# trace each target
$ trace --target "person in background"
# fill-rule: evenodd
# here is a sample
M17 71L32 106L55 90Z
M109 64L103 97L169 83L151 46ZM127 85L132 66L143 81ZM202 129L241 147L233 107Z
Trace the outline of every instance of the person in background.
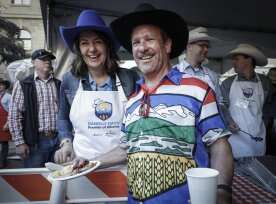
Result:
M270 102L266 104L266 105L264 108L264 115L263 117L266 125L267 135L267 139L266 144L267 149L266 154L276 156L276 148L275 150L276 142L276 67L273 67L272 69L271 67L267 75L270 80L272 84L272 94Z
M34 67L35 73L22 80L15 83L12 95L12 99L9 114L9 128L14 142L16 146L16 152L24 159L24 168L44 167L45 162L53 161L53 155L59 143L57 135L57 124L56 124L58 109L58 98L60 85L60 81L54 77L53 72L52 61L56 57L51 53L44 49L38 49L33 52L31 57Z
M242 157L255 156L261 156L265 154L266 150L266 130L263 118L263 109L266 103L268 103L271 96L271 81L265 76L255 72L255 66L264 66L268 63L267 59L263 53L255 47L249 44L239 44L236 48L230 51L228 55L232 58L233 66L237 74L226 79L222 84L222 91L230 116L227 121L228 127L232 134L229 139L229 141L232 147L234 158L238 159Z
M11 140L11 136L9 132L8 125L8 114L11 97L11 95L7 92L10 86L10 82L7 80L0 79L0 141L1 147L0 164L0 168L5 168L7 165L7 159L9 147L9 141Z
M66 45L72 52L76 54L76 58L72 65L72 69L63 76L60 93L60 108L58 118L58 123L59 137L61 141L60 148L55 154L55 161L58 163L63 163L71 161L76 157L75 162L80 158L91 160L115 148L119 145L121 124L124 112L124 107L127 99L135 89L135 82L139 76L133 71L118 67L118 57L116 52L119 48L119 44L116 39L110 28L106 26L102 18L93 10L85 10L79 15L76 26L70 27L60 27L60 33ZM115 157L114 162L117 162Z
M217 101L221 105L223 102L219 80L219 75L207 67L202 64L207 60L208 50L212 42L216 40L216 39L208 35L208 29L203 27L199 27L194 29L189 32L189 36L188 43L186 47L186 59L182 61L182 62L178 64L178 68L180 71L191 75L197 77L208 84L216 93Z
M134 60L143 74L143 78L137 82L136 92L130 97L126 106L126 111L122 128L121 143L117 148L97 158L105 166L114 165L115 161L125 161L127 153L128 174L127 172L129 190L128 203L133 204L143 203L148 204L168 204L188 203L189 197L188 188L185 173L187 169L195 167L211 167L219 170L218 189L218 203L231 203L231 185L233 173L233 160L230 146L227 139L230 133L226 131L222 118L218 110L214 92L207 84L199 79L184 74L170 64L170 59L174 58L181 54L185 48L188 36L187 26L182 17L170 11L157 9L148 4L140 4L135 11L119 18L112 22L111 26L123 47L133 54ZM74 167L82 166L79 164Z

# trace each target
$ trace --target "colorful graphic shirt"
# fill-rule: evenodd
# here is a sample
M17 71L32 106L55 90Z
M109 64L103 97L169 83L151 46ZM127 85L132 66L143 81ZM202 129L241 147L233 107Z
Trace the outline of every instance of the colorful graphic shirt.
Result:
M128 161L128 184L131 195L135 199L144 201L150 199L154 199L164 193L176 189L177 186L182 185L186 188L186 182L185 171L190 168L198 166L204 167L209 166L209 161L206 149L206 145L210 145L219 138L229 134L224 131L225 127L217 106L214 92L208 85L201 80L180 72L174 67L163 79L159 85L152 90L148 90L145 86L143 78L137 82L137 92L129 99L126 109L122 131L122 136L121 141L127 147Z

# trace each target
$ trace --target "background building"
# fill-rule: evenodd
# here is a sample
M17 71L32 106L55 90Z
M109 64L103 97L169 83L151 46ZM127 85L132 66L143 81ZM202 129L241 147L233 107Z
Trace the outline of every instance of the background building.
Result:
M21 29L19 37L23 40L23 45L27 55L30 55L32 51L36 49L45 47L45 37L43 25L40 5L40 1L36 0L0 0L0 16L14 23ZM6 68L6 64L0 64L0 77L6 77L7 75Z
M45 37L43 24L41 12L40 1L38 0L0 0L0 16L13 23L17 25L20 29L19 39L21 38L26 53L26 57L29 57L33 50L45 47ZM14 146L12 142L10 142L9 159L9 168L15 168L22 167L21 160L17 160L20 158L15 155L15 150ZM2 63L0 66L0 78L11 79L7 72L7 68L8 64ZM23 64L26 63L25 60L21 63ZM14 157L16 159L10 159ZM1 27L0 30L1 33Z

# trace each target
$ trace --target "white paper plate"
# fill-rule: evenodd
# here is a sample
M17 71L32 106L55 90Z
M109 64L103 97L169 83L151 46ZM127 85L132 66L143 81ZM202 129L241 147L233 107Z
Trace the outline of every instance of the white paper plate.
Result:
M67 176L53 176L58 172L56 171L52 172L48 175L48 179L54 181L60 181L72 179L85 175L95 170L99 167L100 163L100 161L89 161L89 164L79 170L79 172L73 175ZM72 166L72 164L67 166L65 166L62 170L58 170L60 171L65 170L63 169L68 168ZM93 164L93 163L96 164L92 167L88 167Z

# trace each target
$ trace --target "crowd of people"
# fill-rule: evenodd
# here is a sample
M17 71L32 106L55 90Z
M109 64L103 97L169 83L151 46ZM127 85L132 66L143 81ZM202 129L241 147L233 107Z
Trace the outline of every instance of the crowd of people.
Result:
M185 172L188 168L199 167L212 167L220 172L218 180L218 203L231 203L231 188L235 160L245 157L266 155L267 136L275 134L275 97L273 85L276 81L275 70L270 71L270 79L254 71L255 67L267 65L267 58L259 49L249 44L240 44L225 56L232 59L234 69L237 74L220 83L218 74L203 64L207 60L208 48L217 39L209 35L206 28L200 27L189 31L185 20L174 12L158 9L148 4L141 4L132 12L115 19L109 27L94 10L85 10L80 13L75 26L69 27L60 26L60 34L67 48L76 55L71 68L63 77L61 81L55 78L51 61L56 58L51 52L41 49L34 51L31 57L34 68L34 74L14 84L12 95L6 92L11 83L0 79L0 139L2 146L0 169L7 165L8 141L12 139L16 146L16 152L24 160L24 167L43 167L46 162L53 161L60 164L74 161L74 166L80 166L87 160L100 160L102 168L121 163L128 163L128 184L129 190L128 203L187 203L189 196ZM119 67L117 52L120 45L132 54L140 73ZM178 64L172 65L170 60L182 54L186 49L186 59ZM271 131L266 132L266 127L270 127Z

